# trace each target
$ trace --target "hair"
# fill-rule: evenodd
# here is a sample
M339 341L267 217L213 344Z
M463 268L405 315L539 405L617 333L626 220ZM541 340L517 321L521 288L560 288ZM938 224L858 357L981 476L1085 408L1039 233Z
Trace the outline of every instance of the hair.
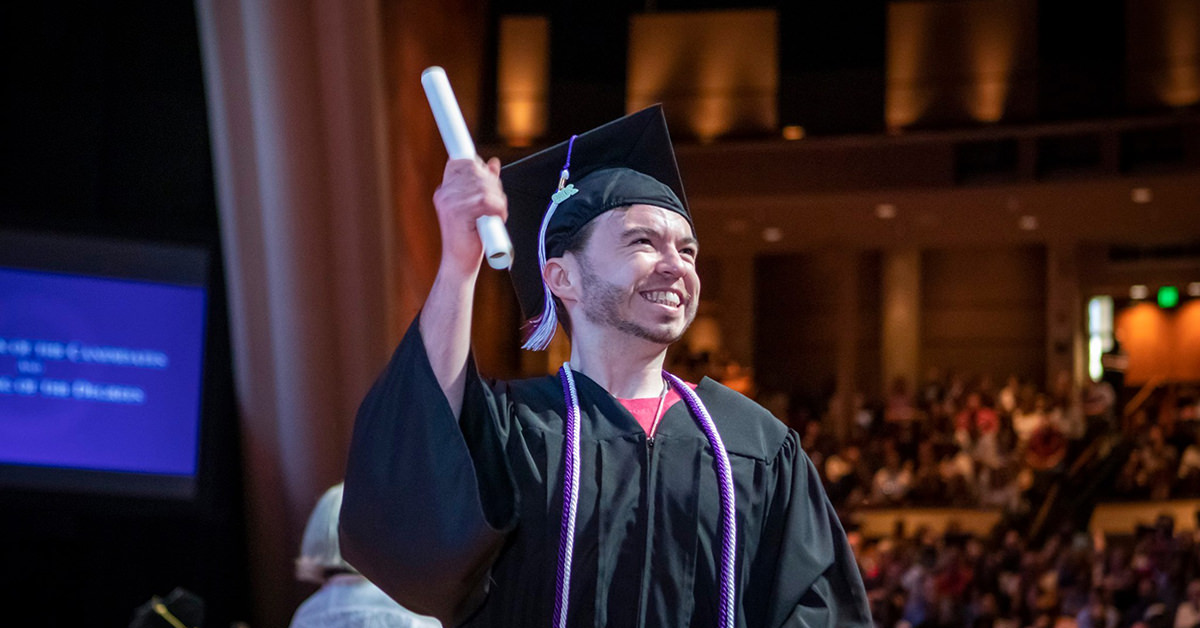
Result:
M343 558L340 551L338 524L343 495L343 483L338 483L325 491L310 515L303 534L300 556L295 560L295 575L298 580L323 585L330 576L342 573L357 573Z

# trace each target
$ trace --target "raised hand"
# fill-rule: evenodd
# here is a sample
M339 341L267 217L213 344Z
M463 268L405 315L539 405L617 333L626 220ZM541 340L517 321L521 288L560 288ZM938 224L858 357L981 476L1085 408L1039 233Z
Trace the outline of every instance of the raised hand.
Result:
M441 270L463 276L475 273L479 268L483 252L476 226L476 218L483 215L494 215L507 220L507 201L499 176L501 163L495 157L485 163L479 158L469 159L452 159L447 162L442 183L434 193L433 200L438 217L442 241L442 253Z

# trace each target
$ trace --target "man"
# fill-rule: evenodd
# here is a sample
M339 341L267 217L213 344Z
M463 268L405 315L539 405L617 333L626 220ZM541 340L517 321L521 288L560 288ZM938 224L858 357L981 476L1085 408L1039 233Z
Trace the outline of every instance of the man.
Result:
M342 546L348 560L401 603L453 626L867 626L870 622L865 592L846 538L796 434L755 403L709 379L689 385L661 371L667 347L684 333L697 311L700 287L695 265L698 247L661 110L655 106L584 134L500 170L498 161L451 160L434 199L442 235L442 264L424 309L360 409L350 455L342 517ZM515 251L512 278L530 325L528 348L544 348L560 319L571 340L571 358L557 376L508 382L481 379L468 355L472 294L483 254L473 224L480 214L506 216Z

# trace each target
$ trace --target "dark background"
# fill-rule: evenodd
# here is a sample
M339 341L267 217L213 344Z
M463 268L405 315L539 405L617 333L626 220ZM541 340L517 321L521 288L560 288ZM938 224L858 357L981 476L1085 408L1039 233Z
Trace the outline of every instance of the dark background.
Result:
M232 392L225 298L197 25L193 3L172 0L159 2L76 3L72 2L5 3L0 10L0 79L5 87L0 109L0 229L191 245L207 250L211 261L203 439L199 496L187 501L0 489L0 623L16 626L127 626L136 607L179 586L198 594L208 603L208 625L223 626L249 617L236 413Z

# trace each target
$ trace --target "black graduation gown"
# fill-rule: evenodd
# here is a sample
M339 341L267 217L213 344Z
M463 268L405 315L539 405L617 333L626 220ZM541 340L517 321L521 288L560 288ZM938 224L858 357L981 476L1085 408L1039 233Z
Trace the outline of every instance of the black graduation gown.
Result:
M470 365L460 423L456 422L428 362L420 332L414 323L358 412L347 470L341 520L341 550L348 561L405 607L440 618L446 625L550 627L553 612L562 502L564 400L557 376L518 381L484 381ZM568 622L572 626L716 627L719 607L720 499L711 447L683 402L667 410L652 441L620 403L584 374L574 374L581 407L581 476ZM871 625L864 587L843 530L795 433L749 399L706 377L696 389L717 426L728 451L735 483L737 518L738 627Z

